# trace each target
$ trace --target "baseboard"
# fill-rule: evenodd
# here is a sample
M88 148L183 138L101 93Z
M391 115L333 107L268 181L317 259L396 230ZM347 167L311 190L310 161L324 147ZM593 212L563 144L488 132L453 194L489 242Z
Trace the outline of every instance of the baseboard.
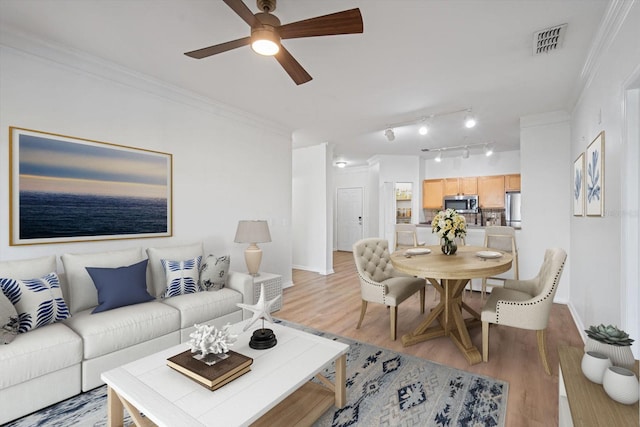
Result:
M293 264L292 269L296 269L306 271L314 272L322 275L326 275L333 274L334 270L333 269L321 271L321 270L314 269L306 266L294 265Z
M586 343L585 333L584 332L585 328L583 323L575 308L571 302L570 301L566 303L566 304L569 309L570 313L575 324L582 339L583 343Z

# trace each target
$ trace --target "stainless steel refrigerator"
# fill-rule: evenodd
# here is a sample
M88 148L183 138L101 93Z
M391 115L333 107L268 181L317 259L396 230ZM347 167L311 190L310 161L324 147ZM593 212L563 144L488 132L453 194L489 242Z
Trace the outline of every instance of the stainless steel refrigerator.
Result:
M520 230L522 224L521 213L521 192L507 192L505 196L505 217L506 225Z

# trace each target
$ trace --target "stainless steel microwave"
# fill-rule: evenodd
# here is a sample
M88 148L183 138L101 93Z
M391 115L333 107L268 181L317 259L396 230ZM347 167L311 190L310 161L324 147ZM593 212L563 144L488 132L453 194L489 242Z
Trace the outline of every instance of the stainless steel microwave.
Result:
M459 213L478 213L478 208L479 208L477 195L454 195L450 196L444 196L443 203L444 209L448 209L450 208L455 210Z

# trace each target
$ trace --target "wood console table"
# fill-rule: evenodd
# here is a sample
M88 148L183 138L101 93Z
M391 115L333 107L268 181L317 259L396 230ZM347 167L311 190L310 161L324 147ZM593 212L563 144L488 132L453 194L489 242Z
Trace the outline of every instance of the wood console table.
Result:
M581 348L565 346L560 346L558 350L560 362L559 395L559 426L592 426L596 427L605 426L611 426L622 427L639 425L639 406L637 402L633 405L625 405L612 400L606 393L601 385L593 383L584 376L581 367L581 363L584 352ZM636 361L634 372L638 375L639 371L638 361Z

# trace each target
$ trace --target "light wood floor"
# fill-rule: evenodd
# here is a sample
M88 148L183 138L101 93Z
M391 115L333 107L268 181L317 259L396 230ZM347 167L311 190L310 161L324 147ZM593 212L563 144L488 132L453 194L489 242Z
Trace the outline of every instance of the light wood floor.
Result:
M509 383L509 396L507 408L506 426L553 426L558 424L558 360L557 349L559 345L584 346L583 342L567 307L558 303L553 306L547 331L547 349L552 375L547 376L538 356L535 332L493 325L490 330L489 362L470 366L449 337L443 337L404 348L399 337L412 331L423 318L419 310L419 300L417 294L401 304L398 311L398 340L391 341L389 335L389 313L384 306L370 303L360 330L355 329L359 317L361 301L359 284L351 252L334 252L334 274L325 276L301 270L293 270L293 286L284 290L282 309L273 315L276 317L416 356L463 370L504 380ZM482 304L479 292L465 295L465 301L479 312ZM481 327L470 329L472 340L481 351ZM427 303L429 307L434 305L434 288L427 286Z

